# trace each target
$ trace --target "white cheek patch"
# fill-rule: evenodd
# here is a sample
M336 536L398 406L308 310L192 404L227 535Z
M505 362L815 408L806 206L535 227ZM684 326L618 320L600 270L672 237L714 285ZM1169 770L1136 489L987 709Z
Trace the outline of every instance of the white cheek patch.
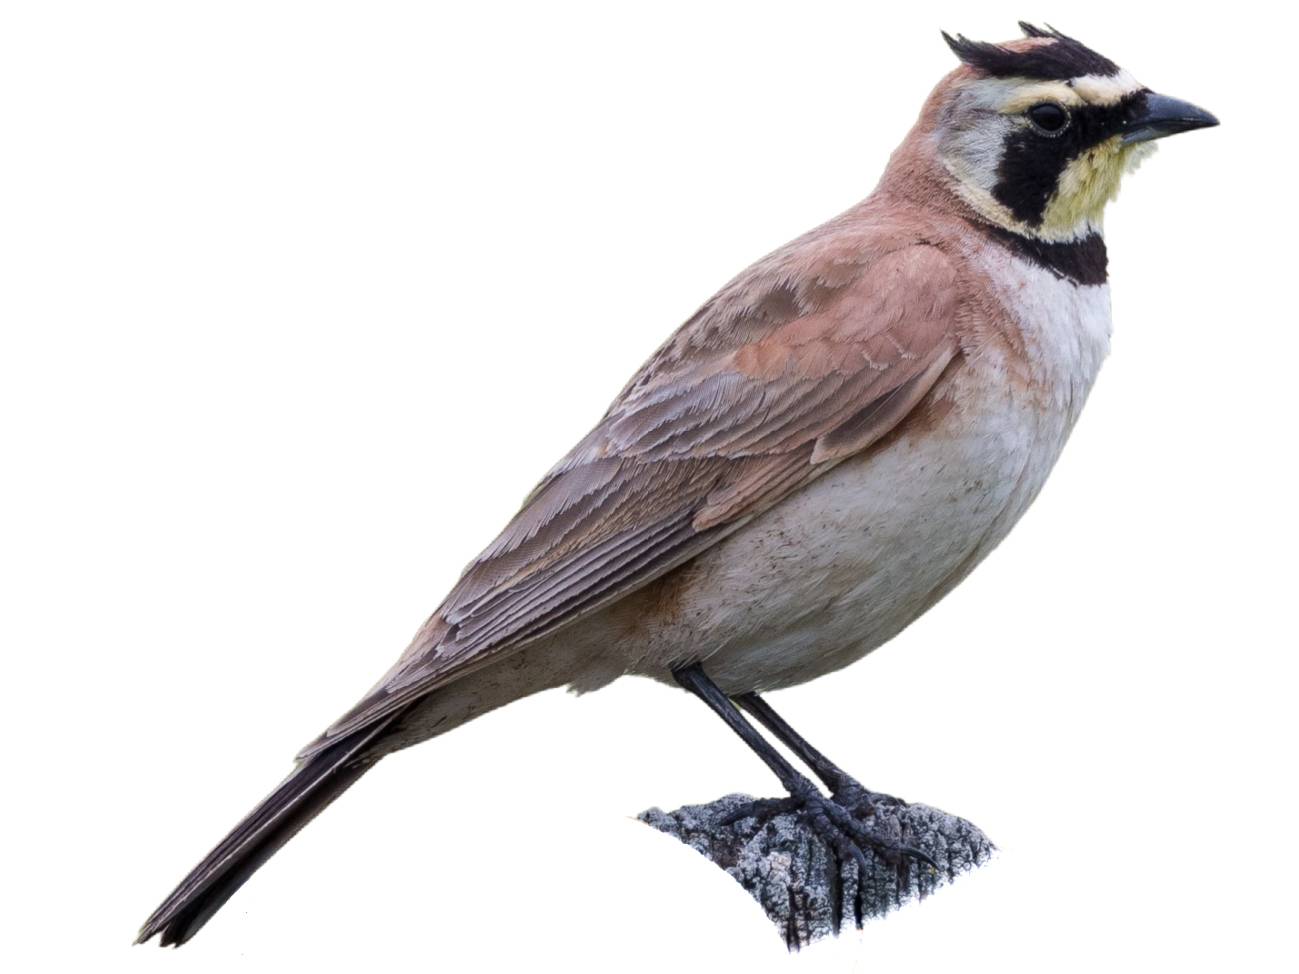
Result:
M1004 144L1009 124L970 129L957 133L947 141L942 155L949 169L962 180L989 191L996 185L997 173L1004 150Z
M1090 105L1103 106L1116 104L1126 97L1143 90L1143 86L1127 71L1120 71L1119 75L1111 76L1087 75L1073 79L1070 83L1073 90Z

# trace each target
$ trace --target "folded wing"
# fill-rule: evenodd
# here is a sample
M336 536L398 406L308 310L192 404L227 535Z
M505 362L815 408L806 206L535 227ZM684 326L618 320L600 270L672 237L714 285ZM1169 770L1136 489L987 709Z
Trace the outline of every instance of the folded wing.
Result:
M811 247L775 254L734 281L680 328L622 392L601 421L543 480L499 537L476 559L396 664L359 704L302 753L309 756L339 737L387 716L425 693L635 590L690 559L848 456L861 452L893 428L927 393L958 351L953 333L960 298L956 274L949 260L933 246L914 244L875 254Z

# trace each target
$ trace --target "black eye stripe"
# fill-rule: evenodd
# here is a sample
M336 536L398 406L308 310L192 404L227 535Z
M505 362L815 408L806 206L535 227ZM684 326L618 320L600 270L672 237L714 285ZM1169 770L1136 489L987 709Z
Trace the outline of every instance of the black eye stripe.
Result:
M1045 137L1035 126L1023 126L1007 135L992 194L1019 221L1035 227L1041 224L1047 203L1054 192L1060 175L1068 164L1087 150L1118 134L1129 119L1142 110L1146 94L1138 92L1113 105L1104 106L1086 105L1070 109L1069 124L1051 138Z

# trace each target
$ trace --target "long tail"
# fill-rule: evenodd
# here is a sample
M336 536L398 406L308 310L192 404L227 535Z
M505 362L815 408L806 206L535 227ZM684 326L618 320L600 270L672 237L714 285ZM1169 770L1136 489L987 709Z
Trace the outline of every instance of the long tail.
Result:
M399 712L377 724L361 729L305 760L201 861L145 922L135 943L142 943L161 933L161 946L185 944L264 863L310 821L373 766L374 761L365 759L363 751L400 716Z

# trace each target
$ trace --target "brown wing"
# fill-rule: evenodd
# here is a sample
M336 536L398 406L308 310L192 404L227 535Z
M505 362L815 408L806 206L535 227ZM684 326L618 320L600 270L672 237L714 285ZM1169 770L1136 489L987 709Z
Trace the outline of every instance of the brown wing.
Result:
M932 246L912 244L869 259L857 249L850 259L832 252L810 262L779 253L738 278L681 328L629 384L594 430L543 480L499 537L478 557L392 669L359 704L302 753L310 753L340 735L381 718L447 681L638 588L688 560L844 458L865 449L891 429L927 392L957 351L953 334L958 298L957 276L947 258Z

